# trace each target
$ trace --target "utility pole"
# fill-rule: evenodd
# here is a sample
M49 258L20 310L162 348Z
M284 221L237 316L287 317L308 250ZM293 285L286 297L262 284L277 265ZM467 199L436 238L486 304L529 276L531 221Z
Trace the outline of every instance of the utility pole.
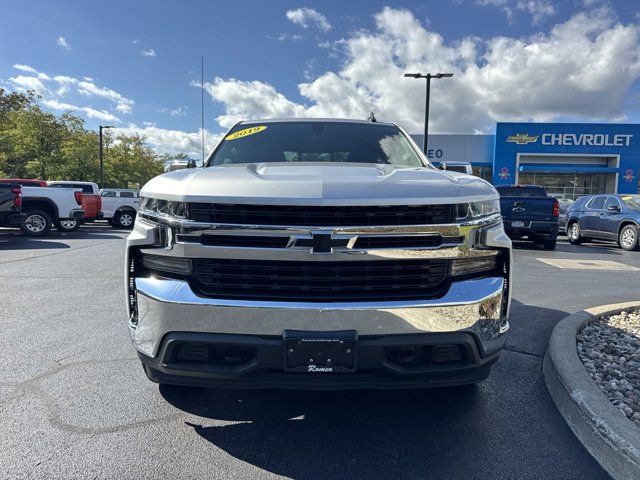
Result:
M103 169L104 171L103 165L104 167L103 158L103 130L105 129L116 128L108 125L106 126L99 125L99 165L100 169L99 188L104 188L104 174Z
M429 120L430 98L430 83L432 78L448 78L453 76L453 73L438 73L433 75L429 73L425 74L417 73L405 73L403 77L418 78L422 78L426 79L426 94L425 111L424 130L423 151L426 157L427 156L428 144L428 126Z

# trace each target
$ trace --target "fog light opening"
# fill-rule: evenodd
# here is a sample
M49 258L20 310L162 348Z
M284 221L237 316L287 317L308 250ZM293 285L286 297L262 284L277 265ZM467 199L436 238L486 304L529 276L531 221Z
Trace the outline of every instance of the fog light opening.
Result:
M460 363L464 361L464 351L460 345L438 345L433 347L432 359L433 363L439 363L437 364L448 363Z

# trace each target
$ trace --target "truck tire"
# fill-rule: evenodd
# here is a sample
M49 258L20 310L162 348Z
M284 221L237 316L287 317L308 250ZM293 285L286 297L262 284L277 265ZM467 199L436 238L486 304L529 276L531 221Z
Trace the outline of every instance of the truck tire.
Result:
M629 251L633 251L638 249L639 240L638 239L638 228L634 225L629 224L623 227L619 234L619 244L622 249Z
M546 250L554 250L556 247L557 241L556 237L552 239L545 239L542 243L543 248Z
M26 216L25 222L20 227L24 235L32 237L37 237L46 235L50 231L52 222L50 215L44 211L40 210L32 210L25 212Z
M54 223L56 227L59 231L68 232L72 232L77 230L80 226L80 221L73 219L63 219L65 220L60 220Z
M583 240L580 235L580 227L578 222L574 221L569 224L567 228L567 235L569 242L573 245L579 245Z
M122 210L124 211L119 211L115 213L112 224L115 228L128 229L132 229L133 227L136 215L135 213L129 210Z

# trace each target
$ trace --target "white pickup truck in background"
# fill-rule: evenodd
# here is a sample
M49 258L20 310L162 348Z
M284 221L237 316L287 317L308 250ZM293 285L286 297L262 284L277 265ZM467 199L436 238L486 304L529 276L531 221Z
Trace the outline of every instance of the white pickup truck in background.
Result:
M116 228L131 229L134 223L139 205L139 195L138 191L130 189L101 189L100 193L102 200L102 219L108 220L111 225Z
M52 224L64 225L67 220L75 222L84 216L84 211L81 207L82 201L82 191L60 188L38 187L22 186L22 211L26 216L25 222L20 228L26 236L42 236L47 234L51 228Z

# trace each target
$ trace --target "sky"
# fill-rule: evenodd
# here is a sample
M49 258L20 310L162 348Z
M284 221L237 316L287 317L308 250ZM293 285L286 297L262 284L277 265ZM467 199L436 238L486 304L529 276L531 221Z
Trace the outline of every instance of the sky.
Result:
M633 0L438 0L384 2L379 0L271 1L244 0L240 2L142 0L97 2L71 1L0 0L0 88L11 91L36 90L43 108L58 113L69 111L84 118L89 129L112 124L119 132L142 134L158 153L187 153L197 158L200 151L201 100L200 61L204 56L205 134L207 150L237 121L260 118L303 117L367 118L372 111L380 121L395 121L411 133L422 132L424 113L424 81L402 77L404 72L453 72L455 77L432 81L430 128L431 133L494 133L496 121L531 121L640 122L640 2Z

